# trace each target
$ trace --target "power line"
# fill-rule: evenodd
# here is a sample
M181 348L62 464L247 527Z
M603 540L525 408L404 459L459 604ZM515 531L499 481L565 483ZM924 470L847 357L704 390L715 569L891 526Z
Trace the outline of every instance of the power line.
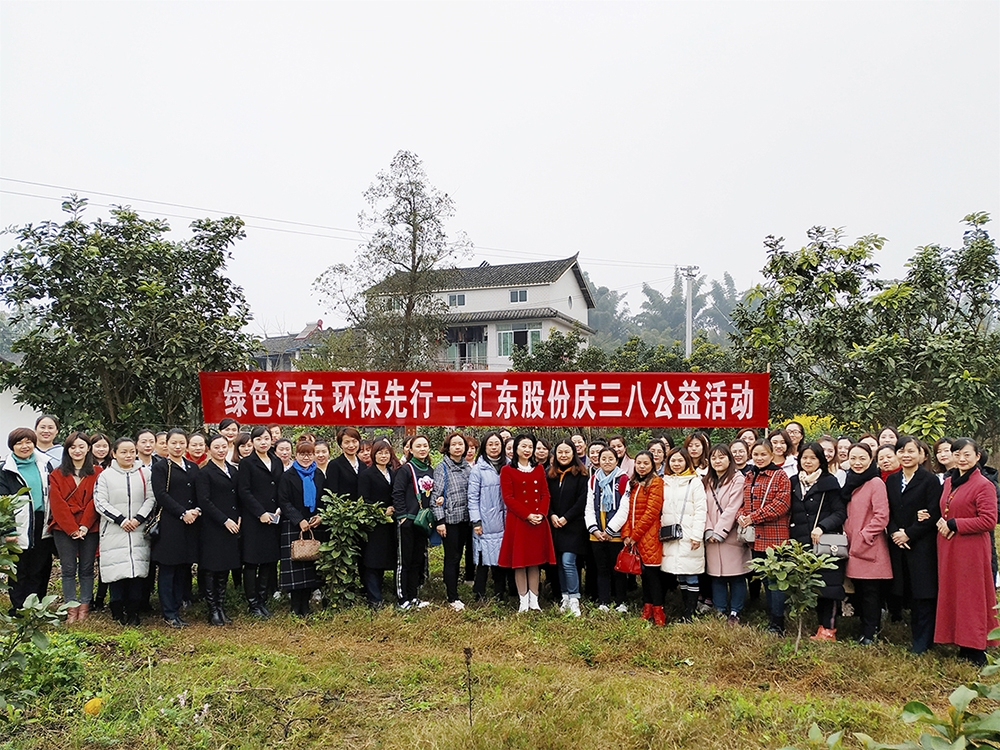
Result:
M194 211L236 216L243 218L337 232L347 232L364 236L372 236L372 232L290 220L279 219L251 214L213 209L100 191L88 190L66 186L5 177L0 176L1 181L67 191L79 194L91 194L131 201ZM489 257L518 256L557 259L561 259L561 255L509 249L473 244L476 253ZM586 264L592 266L606 266L632 268L680 268L678 264L669 264L597 258L588 258ZM357 242L358 237L346 237L250 224L245 224L248 228L335 240ZM16 191L0 189L0 193L53 201L54 197ZM156 211L150 211L157 215L172 218L195 219L200 217ZM112 204L90 203L96 207L113 208Z

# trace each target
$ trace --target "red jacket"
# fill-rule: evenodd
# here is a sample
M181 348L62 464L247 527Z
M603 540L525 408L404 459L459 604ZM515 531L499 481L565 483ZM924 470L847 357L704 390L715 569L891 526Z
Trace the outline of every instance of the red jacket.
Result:
M754 551L764 551L771 547L780 545L789 539L789 521L791 502L791 483L785 471L772 464L758 472L754 470L747 475L744 487L743 515L749 515L755 528Z
M663 545L659 539L660 517L663 504L664 484L662 477L654 476L648 486L632 484L629 502L629 515L622 529L622 537L630 537L635 540L640 557L644 565L659 567L662 559Z
M80 527L86 527L92 531L96 528L99 517L94 505L94 493L97 477L101 471L101 467L95 466L94 474L82 477L78 486L73 477L64 475L60 469L53 470L49 475L49 494L51 514L50 529L57 529L69 535L78 531Z

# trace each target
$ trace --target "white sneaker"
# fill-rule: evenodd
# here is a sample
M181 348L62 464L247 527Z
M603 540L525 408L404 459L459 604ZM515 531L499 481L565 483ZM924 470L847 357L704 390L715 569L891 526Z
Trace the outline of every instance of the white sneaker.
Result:
M455 611L461 611L465 609L464 603L460 600L455 600L448 605Z
M598 606L598 610L602 612L608 612L610 611L610 607L608 605L602 604Z
M628 613L628 609L627 607L624 603L619 605L615 608L617 612L622 613Z
M569 607L570 598L568 594L562 594L561 603L559 609L560 613L565 613L568 611Z
M519 596L519 605L518 612L520 613L527 612L529 608L529 594L525 594Z
M399 604L399 608L403 610L407 610L411 608L412 604L410 601L405 601Z
M580 600L577 598L569 598L568 601L568 609L569 613L571 613L573 617L579 617L582 615L580 607Z
M430 606L432 604L428 601L422 600L415 600L417 609L418 608L425 608Z
M529 591L528 593L529 605L529 609L535 611L540 611L541 609L538 600L537 594Z

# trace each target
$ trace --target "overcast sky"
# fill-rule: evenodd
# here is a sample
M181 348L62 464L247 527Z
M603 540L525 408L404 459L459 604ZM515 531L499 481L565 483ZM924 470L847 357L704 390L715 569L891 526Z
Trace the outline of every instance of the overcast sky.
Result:
M73 189L92 199L91 219L106 211L95 204L126 203L145 215L168 214L178 239L195 216L241 214L249 226L228 270L251 302L254 332L299 331L308 320L338 321L311 292L311 282L326 266L355 256L363 191L401 148L420 155L431 183L454 198L457 211L448 231L465 231L476 249L470 265L560 258L575 254L596 283L629 292L634 313L642 281L669 288L675 264L696 264L712 279L730 271L741 289L759 280L765 235L782 235L797 248L811 225L843 226L849 238L877 232L890 240L878 259L886 276L899 276L914 247L928 243L961 244L962 216L981 209L994 215L993 236L1000 233L1000 3L990 2L328 3L52 3L3 1L0 9L0 226L61 219L58 198Z

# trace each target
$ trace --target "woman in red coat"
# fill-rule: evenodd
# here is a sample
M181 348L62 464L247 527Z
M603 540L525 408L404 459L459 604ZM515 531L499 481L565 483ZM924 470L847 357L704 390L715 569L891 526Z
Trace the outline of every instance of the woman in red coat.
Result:
M67 609L67 624L87 618L93 596L96 554L99 540L98 514L94 506L94 491L100 467L95 467L89 437L81 432L72 432L65 441L61 465L48 475L51 518L51 528L62 571L62 588L64 601L78 601L79 605ZM79 598L76 594L77 575L80 583Z
M513 440L515 456L513 465L505 465L500 472L501 494L507 509L504 534L499 557L499 566L513 568L520 601L519 612L538 610L539 566L543 564L552 565L556 563L550 525L546 522L550 499L546 475L542 467L532 463L537 439L531 434L520 434Z
M960 647L959 656L979 665L986 664L985 647L998 645L998 641L987 640L988 633L998 625L995 607L996 597L991 567L990 532L996 525L998 517L996 488L980 471L978 464L981 454L979 446L970 438L960 438L951 445L956 468L947 473L940 501L941 517L937 523L938 594L935 633L935 643L954 643Z

